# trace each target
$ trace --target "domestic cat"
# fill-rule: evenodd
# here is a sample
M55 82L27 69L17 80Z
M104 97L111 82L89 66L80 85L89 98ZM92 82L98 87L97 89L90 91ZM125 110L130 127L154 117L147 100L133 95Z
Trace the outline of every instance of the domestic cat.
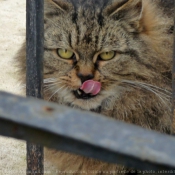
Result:
M97 112L109 117L161 132L170 134L171 122L171 79L173 31L172 5L174 1L154 0L45 0L45 12L44 23L45 27L44 40L44 99L75 108ZM72 171L74 175L79 174L84 171L88 174L103 174L108 171L116 171L112 174L128 174L120 170L127 170L123 166L110 164L71 154L52 150L46 150L46 158L62 171ZM25 73L26 69L25 60L25 42L16 58L17 60L22 83L25 83Z

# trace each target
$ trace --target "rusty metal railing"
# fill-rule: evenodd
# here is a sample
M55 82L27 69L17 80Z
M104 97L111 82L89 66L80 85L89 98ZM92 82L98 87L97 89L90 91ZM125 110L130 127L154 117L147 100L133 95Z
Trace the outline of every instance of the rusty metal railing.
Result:
M0 134L6 136L25 140L29 142L40 144L48 147L70 152L98 159L112 163L117 163L136 168L140 170L175 170L175 138L172 136L161 134L157 132L144 129L143 128L105 117L101 115L89 112L84 112L44 101L35 99L30 97L28 98L20 97L6 93L0 92Z

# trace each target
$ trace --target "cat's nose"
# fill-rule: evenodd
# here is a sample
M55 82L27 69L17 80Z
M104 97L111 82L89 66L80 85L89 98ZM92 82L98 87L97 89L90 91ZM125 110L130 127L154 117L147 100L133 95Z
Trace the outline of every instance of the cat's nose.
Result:
M80 78L82 83L86 81L94 78L94 75L92 74L85 75L81 73L79 73L76 75Z

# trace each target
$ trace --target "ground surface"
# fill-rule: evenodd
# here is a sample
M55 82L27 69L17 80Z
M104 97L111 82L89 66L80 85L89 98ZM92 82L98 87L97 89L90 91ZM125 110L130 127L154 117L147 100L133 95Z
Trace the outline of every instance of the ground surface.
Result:
M20 94L20 87L16 77L14 65L13 58L18 49L25 38L25 0L0 0L0 90L7 91L16 94ZM25 148L26 150L25 142L9 138L4 137L0 137L0 175L21 175L19 174L25 175L26 167L26 153Z
M22 88L18 80L16 73L15 62L14 57L23 42L24 42L25 38L26 2L26 0L0 0L0 91L4 91L19 95L22 95ZM26 175L26 142L10 138L0 136L0 175ZM55 175L52 170L53 169L49 162L45 162L45 174Z

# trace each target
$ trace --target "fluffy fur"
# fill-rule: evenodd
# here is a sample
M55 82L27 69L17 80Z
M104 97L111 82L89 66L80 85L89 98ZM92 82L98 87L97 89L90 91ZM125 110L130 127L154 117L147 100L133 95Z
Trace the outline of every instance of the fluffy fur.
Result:
M171 119L171 76L172 54L172 28L173 24L172 15L172 8L169 8L173 1L149 0L82 0L45 0L45 18L44 55L44 99L84 110L94 111L119 120L139 125L145 128L156 130L161 132L170 133ZM73 170L77 175L76 171L86 171L90 175L92 169L97 172L92 174L100 174L97 171L117 171L113 174L119 174L116 172L125 168L119 166L113 165L66 153L47 150L46 156L59 170L66 171ZM81 87L82 81L80 74L87 79L88 75L93 75L93 80L101 82L102 86L101 92L93 98L87 99L77 99L73 92ZM25 44L24 44L17 57L21 79L25 83L25 73L26 69L25 62ZM68 49L74 53L74 59L66 60L59 57L57 53L58 48ZM103 52L108 52L112 50L116 53L114 58L108 61L103 61L99 59L99 54Z

